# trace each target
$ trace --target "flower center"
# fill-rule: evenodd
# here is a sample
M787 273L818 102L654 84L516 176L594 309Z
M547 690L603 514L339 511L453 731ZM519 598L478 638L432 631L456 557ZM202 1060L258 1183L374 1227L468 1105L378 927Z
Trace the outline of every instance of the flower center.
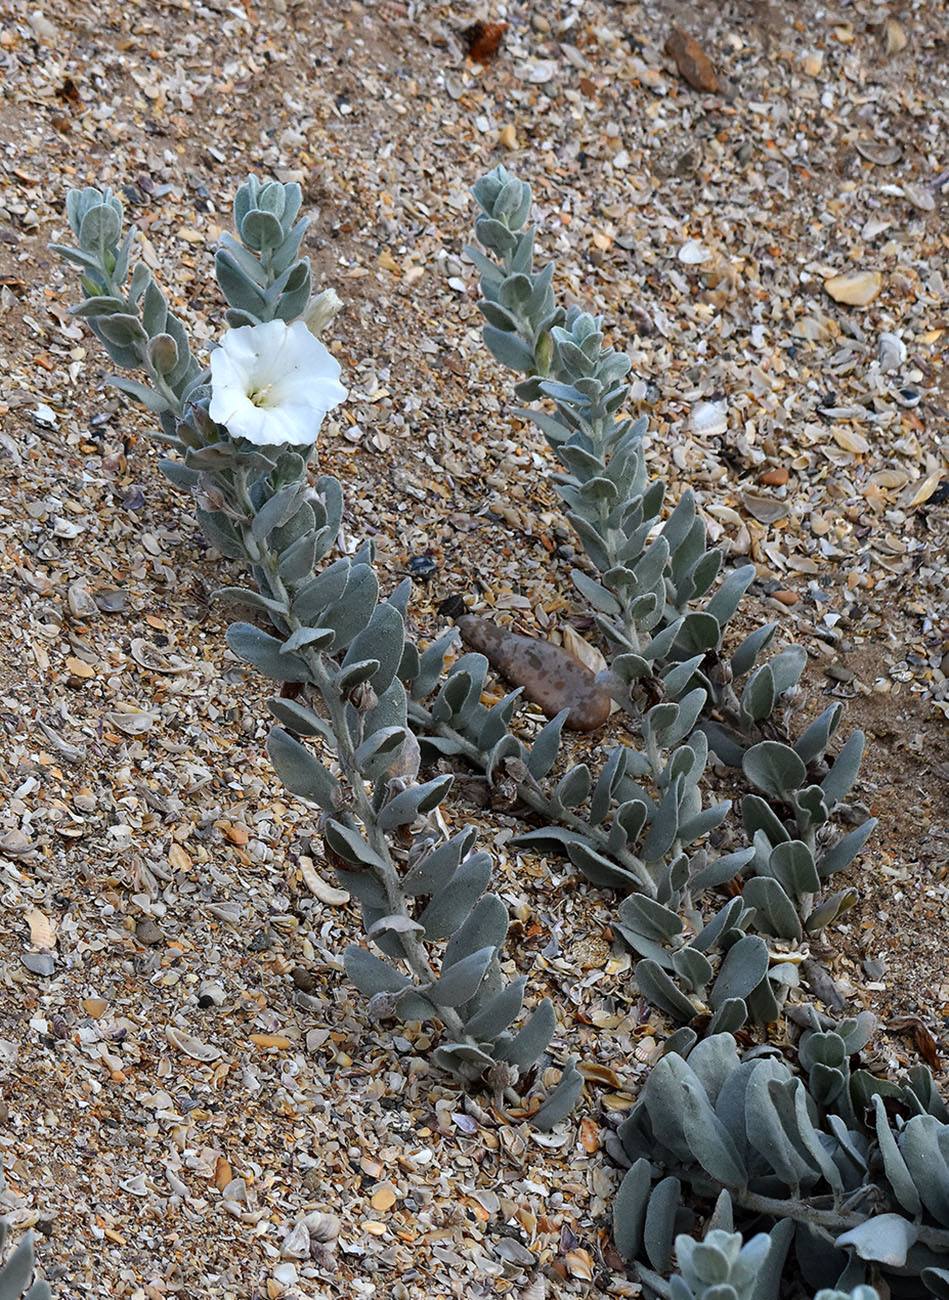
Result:
M269 398L274 384L270 383L262 386L251 389L248 393L248 397L252 404L258 407L266 407L269 403Z

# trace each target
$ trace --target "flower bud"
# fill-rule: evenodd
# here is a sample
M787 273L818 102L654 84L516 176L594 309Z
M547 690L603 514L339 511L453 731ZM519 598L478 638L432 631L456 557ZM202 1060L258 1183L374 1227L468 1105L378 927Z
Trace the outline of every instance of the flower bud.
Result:
M313 335L318 337L322 331L329 325L344 305L333 288L327 288L313 298L303 316L303 320L307 327Z

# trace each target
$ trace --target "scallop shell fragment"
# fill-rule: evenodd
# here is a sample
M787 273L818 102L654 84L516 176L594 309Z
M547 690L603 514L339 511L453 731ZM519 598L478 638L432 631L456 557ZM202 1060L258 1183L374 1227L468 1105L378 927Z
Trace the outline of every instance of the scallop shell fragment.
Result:
M879 293L882 286L882 274L877 271L856 271L833 277L824 282L824 288L833 299L838 302L858 306L868 305Z
M901 145L894 143L887 143L880 141L873 140L869 141L856 141L854 147L861 157L875 165L882 166L889 166L899 162L903 155L903 149Z

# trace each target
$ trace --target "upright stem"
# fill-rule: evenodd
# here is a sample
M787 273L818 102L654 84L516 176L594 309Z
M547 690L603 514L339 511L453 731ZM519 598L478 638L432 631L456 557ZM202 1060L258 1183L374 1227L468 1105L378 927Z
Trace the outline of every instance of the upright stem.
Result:
M385 834L379 826L361 774L356 763L344 702L339 691L332 666L320 652L309 646L297 651L306 664L311 682L322 698L336 742L336 757L350 791L354 810L365 831L369 843L384 865L374 870L384 890L390 913L410 919L398 872L392 860ZM278 557L267 548L266 543L250 537L248 526L241 526L244 543L252 541L258 553L257 563L266 568L272 597L283 606L283 615L292 633L306 626L292 613L292 597L279 574ZM422 986L434 983L437 977L429 961L425 946L414 931L398 932L398 939L406 960L414 976ZM438 1015L454 1041L469 1041L463 1021L454 1008L438 1005ZM250 519L254 513L247 486L247 470L234 473L234 488L237 502Z

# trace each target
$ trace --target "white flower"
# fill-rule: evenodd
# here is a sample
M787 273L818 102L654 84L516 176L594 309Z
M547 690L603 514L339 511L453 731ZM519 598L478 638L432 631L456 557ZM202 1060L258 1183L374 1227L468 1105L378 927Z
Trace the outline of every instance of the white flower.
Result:
M340 365L300 320L289 325L279 320L229 330L210 358L212 395L209 414L216 423L224 425L232 436L260 445L301 445L314 443L324 415L347 397L346 389L339 383Z

